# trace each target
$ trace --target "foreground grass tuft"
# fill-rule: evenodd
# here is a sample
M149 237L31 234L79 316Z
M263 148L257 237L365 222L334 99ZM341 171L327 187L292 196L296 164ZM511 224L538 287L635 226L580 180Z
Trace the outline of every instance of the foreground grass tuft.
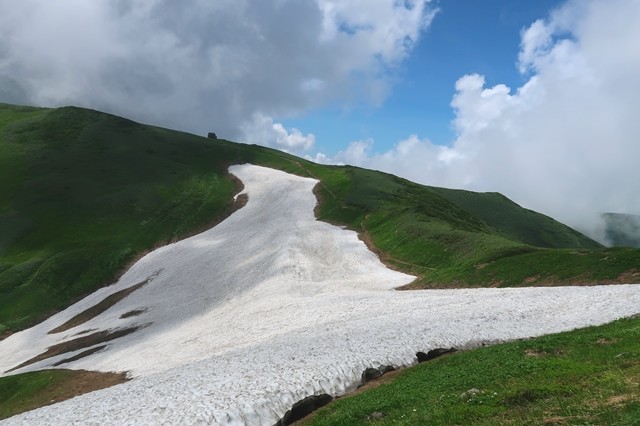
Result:
M303 424L307 425L371 425L402 424L406 425L427 424L432 425L559 424L640 425L640 319L622 319L610 324L453 354L406 370L390 381L371 390L352 397L345 397L320 410Z

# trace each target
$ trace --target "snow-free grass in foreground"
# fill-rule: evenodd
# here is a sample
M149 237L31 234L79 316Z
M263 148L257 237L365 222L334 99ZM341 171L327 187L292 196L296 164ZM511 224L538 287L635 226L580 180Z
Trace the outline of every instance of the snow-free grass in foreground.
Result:
M405 365L414 362L415 351L450 346L466 347L482 342L528 337L606 322L640 312L640 286L622 286L458 290L398 292L392 289L411 281L413 277L386 269L353 233L314 219L313 211L316 201L311 191L316 181L261 167L243 164L229 169L244 182L249 201L246 206L209 231L152 252L139 261L115 285L104 288L44 322L0 342L0 371L6 371L45 351L48 347L77 337L79 332L147 325L139 331L111 342L105 350L59 367L108 371L130 371L133 381L8 419L9 423L47 424L90 423L201 423L274 424L296 401L315 393L341 394L357 385L364 368L388 364ZM56 335L48 332L106 297L150 277L155 278L101 315L81 325ZM15 373L46 368L87 348L19 368ZM121 318L123 314L134 311L143 314Z

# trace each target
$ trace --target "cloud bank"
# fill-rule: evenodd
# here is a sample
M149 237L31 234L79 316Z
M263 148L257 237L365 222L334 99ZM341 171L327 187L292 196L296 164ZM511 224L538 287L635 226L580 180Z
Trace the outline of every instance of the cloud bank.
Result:
M314 143L311 136L288 131L277 123L267 130L269 118L291 116L330 102L382 102L389 89L389 71L407 56L435 13L428 6L429 0L355 0L347 2L336 0L187 0L178 2L167 0L59 0L0 0L0 101L44 106L77 105L108 111L142 121L201 134L213 129L222 137L244 139L278 147L307 148Z
M516 64L526 82L514 90L502 84L487 88L483 75L465 75L458 80L451 105L455 112L454 126L458 136L450 146L437 146L413 134L387 152L375 153L372 141L357 141L333 158L315 157L317 161L347 163L391 172L425 184L465 188L482 191L500 191L522 205L545 213L586 232L604 242L599 213L613 211L640 214L640 126L638 96L640 89L640 2L633 0L578 0L568 2L545 19L537 21L522 31L520 52Z

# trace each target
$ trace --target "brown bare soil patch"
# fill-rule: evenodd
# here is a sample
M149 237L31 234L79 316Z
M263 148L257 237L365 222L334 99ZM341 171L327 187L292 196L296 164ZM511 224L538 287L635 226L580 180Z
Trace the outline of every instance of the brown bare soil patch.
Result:
M620 407L625 405L631 402L634 402L637 398L636 396L628 394L624 394L626 395L619 395L608 398L605 404L608 406Z
M67 363L72 362L91 355L102 350L108 346L106 345L102 345L82 352L74 356L62 360L53 364L53 366L58 366Z
M622 284L629 284L640 283L640 270L634 269L631 270L621 274L618 278L618 282Z
M77 336L90 333L90 332L98 330L97 328L93 328L91 329L87 329L79 332L73 335L73 336Z
M57 380L52 381L50 385L45 389L39 392L27 401L24 401L17 405L13 405L9 411L3 409L0 419L7 418L34 409L64 401L86 393L106 388L129 381L125 373L108 373L82 370L74 370L61 369L55 371L63 376ZM36 374L48 371L44 370L41 372L26 374Z
M556 349L551 352L544 351L540 351L533 349L528 349L524 351L524 355L528 357L536 358L550 356L560 356L565 355L565 351L562 349Z
M566 424L566 422L571 419L567 417L557 416L553 416L555 417L548 417L543 419L543 424L546 425L559 425Z
M46 351L41 354L36 356L5 372L8 373L37 362L63 354L110 341L130 334L148 325L125 328L113 330L108 330L95 333L68 341L51 346Z
M138 316L148 311L148 309L146 308L139 308L141 309L137 309L124 313L118 318L123 319L131 317Z
M548 353L543 351L537 351L532 349L528 349L524 351L525 356L530 357L536 358L543 357L548 355Z
M63 332L82 324L83 324L101 314L125 298L132 293L150 282L155 277L151 276L145 280L128 288L119 291L108 296L100 302L76 315L66 322L48 332L48 334L53 334Z

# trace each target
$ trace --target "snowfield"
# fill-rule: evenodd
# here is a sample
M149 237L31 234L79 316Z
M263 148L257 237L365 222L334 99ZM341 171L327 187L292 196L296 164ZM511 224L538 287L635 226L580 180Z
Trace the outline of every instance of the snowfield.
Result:
M79 333L144 326L132 334L110 341L104 350L58 367L107 371L129 371L132 381L7 419L6 424L274 424L297 401L313 394L328 393L336 396L356 387L365 368L386 365L404 366L415 362L415 353L439 347L471 347L481 343L523 338L600 324L640 312L640 285L541 288L450 290L398 292L394 288L412 281L413 277L387 269L353 232L315 220L313 210L316 203L312 190L317 181L258 166L244 165L229 168L244 184L249 203L211 230L157 250L140 259L115 285L103 288L37 326L0 341L0 373L46 351L52 345L77 338ZM108 296L148 279L146 284L97 317L67 331L54 334L47 333ZM31 364L8 374L42 369L89 349L85 348ZM142 314L120 318L133 310Z

